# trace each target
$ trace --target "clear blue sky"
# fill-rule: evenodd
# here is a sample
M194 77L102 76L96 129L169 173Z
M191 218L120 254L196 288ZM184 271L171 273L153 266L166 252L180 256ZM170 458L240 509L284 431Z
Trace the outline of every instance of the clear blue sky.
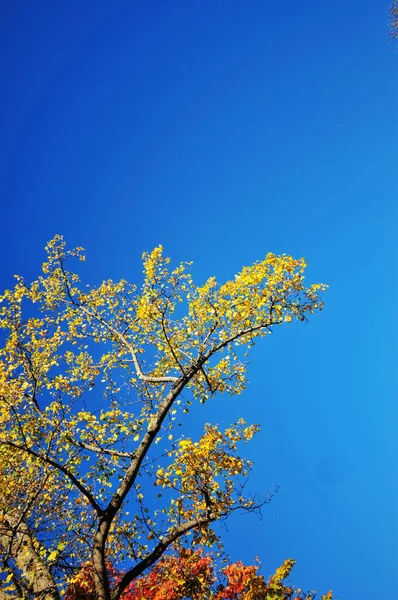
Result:
M329 283L325 313L315 316L308 326L284 327L254 349L250 371L251 384L243 398L214 400L202 408L203 419L227 424L240 414L264 427L247 451L257 464L249 486L260 494L266 485L279 484L281 489L259 523L252 517L233 518L224 539L233 558L249 561L259 554L267 575L289 555L298 560L293 579L305 588L334 589L340 600L369 600L391 597L390 584L396 585L398 544L396 259L398 123L397 65L398 47L388 42L388 0L360 0L325 2L205 0L18 2L3 0L0 7L1 71L1 284L9 287L15 271L35 278L42 260L44 243L57 232L88 250L87 278L94 283L108 277L138 280L141 252L160 243L175 260L193 260L197 281L214 274L221 280L270 251L307 257L310 280Z

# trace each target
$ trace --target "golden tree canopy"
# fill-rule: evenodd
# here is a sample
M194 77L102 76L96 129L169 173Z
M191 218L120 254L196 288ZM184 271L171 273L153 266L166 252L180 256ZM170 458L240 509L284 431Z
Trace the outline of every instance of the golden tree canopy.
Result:
M17 276L15 287L1 295L0 322L4 342L0 351L0 436L1 452L0 531L2 598L58 598L80 566L91 560L97 600L117 600L125 589L166 552L192 532L194 545L220 543L211 525L237 509L257 510L265 500L245 495L243 487L252 464L238 454L238 446L250 440L259 428L241 420L222 431L215 425L207 425L201 437L195 441L178 426L181 412L188 412L191 401L204 402L216 393L240 394L246 387L246 355L257 339L269 335L278 325L303 320L324 306L320 296L325 284L304 285L305 260L268 253L265 259L243 269L236 277L220 286L212 276L199 288L193 283L189 262L172 267L161 246L143 256L144 281L141 287L122 281L104 281L97 287L83 285L77 272L72 270L74 259L84 261L83 248L68 250L64 239L57 235L49 242L42 275L30 285ZM109 560L127 566L123 579L112 587L106 567Z

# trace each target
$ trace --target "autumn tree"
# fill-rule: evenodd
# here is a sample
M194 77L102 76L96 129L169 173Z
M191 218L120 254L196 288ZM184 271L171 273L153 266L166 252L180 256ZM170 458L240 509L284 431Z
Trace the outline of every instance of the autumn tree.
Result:
M59 600L84 565L89 563L96 600L116 600L137 581L173 552L185 547L216 547L221 543L213 524L237 510L255 511L268 500L243 493L252 464L238 454L238 446L247 443L260 428L240 420L221 431L217 425L207 424L198 440L179 427L192 402L204 402L216 394L240 394L246 386L246 356L257 339L271 334L277 326L297 320L304 321L323 305L320 297L324 284L304 285L305 260L271 254L240 272L234 279L219 286L213 276L198 288L193 282L187 262L172 269L160 246L144 256L144 282L140 288L125 281L104 281L98 286L84 286L72 261L85 259L82 248L68 250L62 236L57 236L46 246L47 256L41 277L29 284L17 275L15 287L1 295L0 323L4 342L0 351L0 499L1 599ZM123 576L116 579L110 575L109 564L123 570Z
M394 40L398 39L398 1L394 0L390 7L390 28L391 36Z
M314 600L317 592L303 592L300 588L296 588L285 582L296 562L291 559L286 560L267 581L259 572L259 565L244 565L241 561L220 566L211 553L204 553L202 549L182 549L175 553L163 555L150 571L132 582L123 594L123 600L290 600ZM96 600L92 564L87 564L81 568L70 583L64 600ZM115 585L123 577L124 573L116 569L110 564L108 568L109 577ZM333 593L329 592L320 600L331 600Z

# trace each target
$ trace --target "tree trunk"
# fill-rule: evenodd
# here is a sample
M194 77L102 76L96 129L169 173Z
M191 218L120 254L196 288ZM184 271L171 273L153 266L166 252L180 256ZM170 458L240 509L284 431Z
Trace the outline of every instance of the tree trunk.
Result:
M22 589L29 590L28 594L35 600L59 600L60 598L57 586L51 574L49 567L40 557L38 553L39 544L32 536L27 525L23 522L18 523L19 519L9 514L1 519L0 524L0 546L1 554L8 563L13 563L10 566L16 580L20 585ZM18 591L15 598L20 598Z

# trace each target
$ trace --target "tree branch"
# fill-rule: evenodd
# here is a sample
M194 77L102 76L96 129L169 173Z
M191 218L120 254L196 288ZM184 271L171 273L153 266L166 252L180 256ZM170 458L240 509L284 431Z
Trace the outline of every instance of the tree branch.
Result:
M92 445L76 440L72 437L68 435L67 438L69 442L76 446L89 451L99 454L106 454L112 456L123 458L128 458L132 459L135 453L133 452L119 451L119 450L104 448L98 445L96 446Z
M159 408L158 414L149 424L147 431L141 441L133 459L127 469L125 475L118 488L113 495L111 500L102 515L94 542L93 554L94 578L97 591L99 595L99 600L107 600L108 596L107 591L107 576L105 556L105 551L106 543L112 522L122 505L127 495L133 486L140 469L141 465L159 430L169 410L186 385L195 374L200 367L200 364L190 369L186 375L182 376L177 383L164 398Z
M206 525L215 520L216 520L217 516L211 514L205 517L190 520L176 528L163 538L159 542L150 554L131 569L127 571L119 583L113 591L111 596L112 600L118 600L123 592L131 582L144 572L149 567L155 563L163 554L170 545L190 530Z
M174 402L191 379L201 370L203 365L217 352L237 339L260 329L267 328L276 323L270 323L262 324L237 333L236 335L216 346L205 355L199 358L184 375L179 378L176 384L165 397L160 406L157 415L150 424L127 470L123 479L104 512L96 536L94 545L93 558L98 585L104 589L104 582L106 577L105 556L105 550L106 542L113 519L121 507L127 495L133 486L143 461L161 427L164 420Z
M278 320L280 321L271 322L258 325L239 332L230 338L215 346L205 355L205 358L202 364L206 362L216 353L227 346L231 343L238 339L261 329L265 329L269 328L273 326L282 324L282 320Z
M73 304L83 311L87 316L94 318L110 331L126 348L131 355L137 376L139 379L148 383L173 383L177 382L179 378L175 376L166 376L154 377L145 375L142 371L133 346L123 334L103 319L94 311L94 313L89 310L83 305L73 301Z
M85 496L98 515L102 515L103 511L95 499L92 493L74 476L72 472L63 465L59 464L48 456L43 456L31 449L9 441L0 440L0 444L14 448L14 449L23 451L52 466L66 475L83 495Z

